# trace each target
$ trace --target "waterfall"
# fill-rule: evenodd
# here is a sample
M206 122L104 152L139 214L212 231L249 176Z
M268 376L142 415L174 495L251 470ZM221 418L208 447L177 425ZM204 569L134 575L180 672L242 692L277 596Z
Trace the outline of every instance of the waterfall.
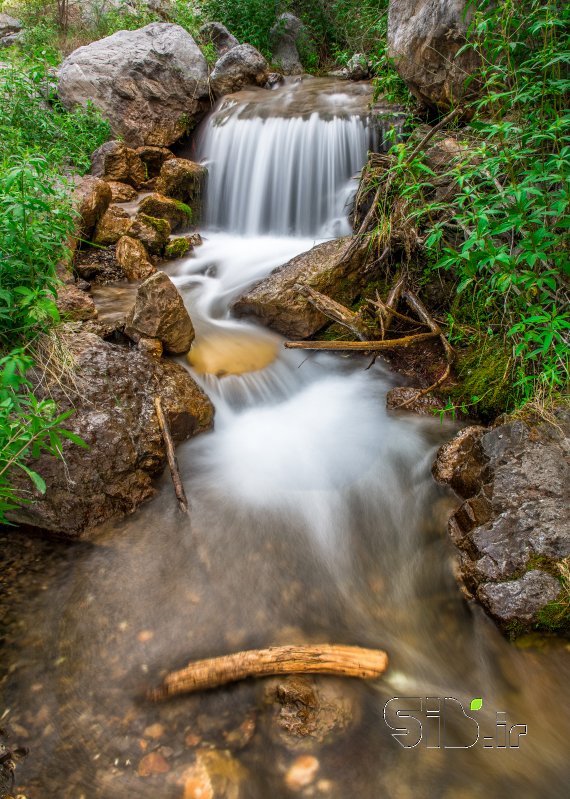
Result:
M202 136L201 149L209 167L206 219L209 227L240 235L308 236L324 238L348 233L347 214L349 202L356 188L356 177L366 160L368 151L382 147L388 125L371 115L361 94L356 95L360 101L357 105L349 94L344 104L336 88L336 94L328 95L329 103L336 98L341 99L324 110L306 112L306 103L300 102L287 108L286 115L268 116L266 107L254 102L239 106L239 114L233 104L224 104L212 115ZM291 96L291 88L281 90Z

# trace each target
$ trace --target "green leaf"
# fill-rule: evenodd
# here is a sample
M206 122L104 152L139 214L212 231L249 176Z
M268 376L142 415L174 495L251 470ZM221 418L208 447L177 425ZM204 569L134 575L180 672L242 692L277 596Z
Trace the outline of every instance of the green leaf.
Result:
M471 700L470 706L470 710L473 711L477 711L481 709L483 705L483 701L482 698L475 698Z

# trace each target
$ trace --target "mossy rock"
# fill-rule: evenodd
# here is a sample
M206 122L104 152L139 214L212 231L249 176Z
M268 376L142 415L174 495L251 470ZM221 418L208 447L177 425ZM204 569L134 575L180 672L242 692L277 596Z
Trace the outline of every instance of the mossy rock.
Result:
M192 219L192 211L189 206L179 200L175 200L158 193L154 193L143 199L139 206L139 215L143 214L156 219L167 220L172 231L175 231L188 226Z
M183 237L173 239L165 246L164 257L170 260L172 260L183 257L191 248L190 241Z
M143 243L150 254L157 255L161 255L168 242L171 232L171 228L169 222L164 219L159 219L140 212L135 219L129 231L129 235L137 239Z

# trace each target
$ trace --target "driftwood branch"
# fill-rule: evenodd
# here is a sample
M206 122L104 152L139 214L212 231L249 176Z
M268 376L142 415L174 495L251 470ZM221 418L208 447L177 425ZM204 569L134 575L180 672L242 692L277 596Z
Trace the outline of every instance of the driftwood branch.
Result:
M388 665L388 655L383 651L350 646L324 645L284 646L245 651L230 655L193 662L183 669L168 674L164 679L162 686L150 692L148 697L156 701L180 694L210 689L247 678L299 673L336 675L366 679L373 679L383 675Z
M406 166L410 165L414 159L424 148L434 135L447 126L452 121L463 112L463 107L456 107L439 122L429 130L427 134L423 137L405 161Z
M176 495L180 509L185 513L188 513L188 503L186 495L179 471L173 441L170 432L169 425L163 410L160 397L156 396L154 400L154 404L158 419L159 425L165 445L168 463Z
M396 339L388 340L364 341L288 341L284 343L285 348L290 349L327 350L336 351L374 351L395 348L405 348L430 339L437 338L439 334L432 332L427 333L421 333Z
M370 332L359 314L352 311L336 301L306 285L296 285L296 290L310 302L313 306L327 317L349 329L358 339L364 341L369 336Z

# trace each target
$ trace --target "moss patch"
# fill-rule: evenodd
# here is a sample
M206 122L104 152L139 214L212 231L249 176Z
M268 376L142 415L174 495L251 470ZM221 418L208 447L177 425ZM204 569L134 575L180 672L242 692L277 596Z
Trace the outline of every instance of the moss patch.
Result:
M191 248L190 243L184 238L178 238L170 241L166 246L164 254L167 259L176 259L184 256Z

